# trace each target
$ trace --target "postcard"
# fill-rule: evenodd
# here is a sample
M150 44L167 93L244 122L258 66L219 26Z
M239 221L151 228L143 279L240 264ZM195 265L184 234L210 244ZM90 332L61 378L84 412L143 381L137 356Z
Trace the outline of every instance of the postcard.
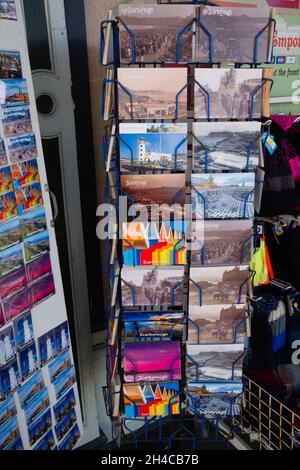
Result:
M32 134L33 130L32 127L30 111L28 107L23 107L25 108L6 109L2 111L2 123L5 137L7 138L21 135L26 134Z
M181 33L180 50L180 62L191 62L193 49L193 30L192 25L194 14L193 6L185 5L178 5L175 10L165 5L120 4L119 7L119 20L121 63L144 62L168 62L175 63L177 58L177 46L179 33ZM184 31L189 24L190 28L184 33ZM128 27L131 33L128 32Z
M53 409L56 422L57 423L58 423L74 408L76 404L76 400L74 390L72 387L61 400L54 405Z
M34 445L52 428L52 424L51 409L49 408L35 423L31 424L28 428L29 440L30 446Z
M10 167L5 167L0 169L0 194L2 195L8 192L12 192L14 188L13 189L13 184L11 171Z
M73 365L72 365L61 374L59 376L53 383L57 399L60 399L64 393L72 387L76 381L75 369Z
M0 166L7 165L8 163L7 155L6 152L5 145L4 141L0 135Z
M43 277L48 275L52 273L52 270L50 257L49 253L47 253L43 255L26 264L26 268L28 284L30 286L37 281Z
M187 124L183 123L121 123L119 132L120 148L120 157L121 171L125 173L137 170L154 170L152 169L164 170L185 171L187 166Z
M129 384L124 384L123 387L125 410L125 414L126 418L152 417L157 416L165 416L179 414L180 412L179 386L179 382L174 382L141 384L137 383Z
M77 442L80 438L81 436L79 428L77 424L71 429L71 430L67 436L58 447L58 450L72 450Z
M183 89L187 83L187 68L119 68L118 71L119 95L119 118L122 120L145 119L153 120L170 119L187 119L187 88Z
M248 119L250 115L251 102L253 99L253 110L252 119L260 119L262 114L262 89L258 90L262 83L262 69L248 69L205 68L201 69L195 69L194 115L195 118L206 119L210 118L223 119ZM208 106L207 94L210 97ZM200 84L203 89L198 86Z
M31 314L30 310L21 316L14 320L14 325L13 323L15 335L16 348L21 349L33 340L34 336L33 331L33 327Z
M15 342L13 330L12 326L9 326L5 328L6 329L0 331L0 367L4 366L5 364L15 357L16 353Z
M44 232L39 232L24 239L24 244L25 262L29 262L46 253L49 252L50 248L49 234L47 230L43 231Z
M152 338L163 338L163 337L175 339L181 338L183 334L184 322L184 312L140 312L130 311L128 312L124 312L125 330L125 334L126 340L132 339L139 340L143 339L148 340Z
M157 266L182 265L187 263L187 251L185 235L186 225L183 221L172 221L168 222L162 222L161 224L152 222L151 223L133 222L123 223L123 262L124 266Z
M55 446L55 441L54 436L52 428L39 442L34 448L33 450L36 451L49 451L54 450Z
M18 397L22 408L37 394L42 390L45 386L42 373L39 369L26 383L22 385L20 389L18 391Z
M187 379L188 383L206 380L227 381L241 381L242 375L242 369L244 353L244 346L243 344L193 345L187 344Z
M10 247L0 252L0 278L9 274L19 269L23 266L23 258L22 245L18 244Z
M145 175L121 175L121 189L124 196L126 196L130 205L135 205L135 210L140 210L146 211L145 215L152 213L152 220L159 220L159 215L164 218L172 217L181 219L184 211L185 197L185 184L186 186L185 174L147 174Z
M15 0L0 0L0 19L15 20L17 20L17 18Z
M22 188L15 191L18 213L21 217L25 212L34 209L43 205L43 200L41 187L40 183L35 183Z
M0 305L0 328L5 325L5 319L3 309L1 303Z
M208 174L193 174L191 179L192 189L192 210L193 218L204 219L246 219L254 217L255 173L212 173Z
M236 266L218 266L196 267L192 267L190 271L190 279L189 302L190 306L212 305L229 304L237 304L244 303L246 299L247 287L247 281L250 277L249 264L241 264Z
M31 160L16 164L11 167L12 174L14 185L14 190L17 190L23 187L29 185L27 184L39 183L40 179L39 178L39 174L37 160Z
M11 420L6 423L0 430L0 450L11 450L9 451L18 450L23 450L23 446L22 441L20 435L19 426L17 416L14 416Z
M5 316L7 322L11 321L19 315L25 312L30 309L32 305L31 300L29 293L29 289L25 288L17 294L13 295L3 303Z
M143 306L150 305L154 307L162 306L169 307L179 307L183 305L183 289L184 267L176 266L167 268L153 267L141 267L137 268L127 267L123 268L121 272L122 292L122 303L124 307L129 306Z
M55 427L55 431L57 438L57 439L59 443L70 430L77 420L75 409L73 408Z
M36 209L25 213L20 216L20 220L22 233L22 237L25 238L47 229L45 210L43 206Z
M55 328L55 332L56 350L58 354L65 350L69 348L70 344L70 339L68 323L66 320L65 322Z
M125 382L150 382L154 381L161 382L181 379L181 353L179 341L157 341L153 342L125 343L123 351L124 357L124 378Z
M29 103L29 97L28 92L27 83L25 79L12 79L10 80L0 80L0 108L7 108L19 106L27 106Z
M7 302L13 296L23 291L27 286L27 280L26 275L25 268L22 264L22 266L16 270L11 274L4 276L0 279L0 300L3 302Z
M201 123L197 122L193 122L193 169L196 173L230 171L228 172L243 171L252 172L257 170L261 153L261 144L260 139L261 123L248 121L250 122L205 122Z
M18 215L16 199L14 191L10 193L6 193L5 195L1 196L0 197L0 223L11 219L17 216Z
M50 378L51 382L54 382L63 371L69 368L72 364L71 355L70 356L70 351L71 350L67 349L55 358L48 366Z
M0 224L0 251L4 250L11 247L12 246L21 242L22 240L21 229L20 222L18 218L16 218L6 223Z
M0 50L0 79L18 79L22 78L22 74L21 59L20 52L14 51ZM1 18L1 12L0 15Z
M38 362L36 346L34 342L26 346L21 350L19 352L20 365L20 369L22 381L26 380L26 379L36 371L38 367Z
M267 28L271 11L269 8L247 8L220 6L201 6L196 8L196 18L201 21L202 29L200 26L196 28L196 45L195 58L196 62L209 63L209 42L208 35L204 28L211 33L212 41L212 54L214 63L262 63L269 62L271 58L271 36L273 28L271 24ZM255 58L255 40L258 35L257 48L257 55Z
M196 222L192 222L192 231L194 242L191 254L191 265L222 265L245 263L250 262L251 256L251 251L253 232L253 223L251 219L243 220L205 220L203 223L203 231L200 232L198 237Z
M191 306L189 308L188 339L188 344L211 344L242 343L244 339L245 322L246 314L246 309L244 304L224 304L220 305L207 305L199 307Z
M8 363L4 366L0 368L0 398L1 400L7 397L11 393L16 390L20 383L20 377L17 359L14 359Z
M40 392L35 395L30 401L25 404L24 409L25 416L26 420L28 426L35 422L40 416L50 405L48 390L47 388L43 388Z
M40 363L40 367L42 367L48 363L50 361L55 358L56 354L56 343L55 330L51 330L42 336L38 338L38 344Z
M241 415L241 399L243 388L243 384L238 382L200 382L191 384L190 385L187 390L187 407L190 412L208 416L216 416L223 417Z
M12 137L8 139L8 146L10 159L12 163L17 163L21 161L30 159L34 159L38 157L36 143L35 134L26 134L24 135Z
M0 429L3 429L3 427L9 420L15 416L16 416L17 412L15 401L13 395L10 395L7 399L0 403Z

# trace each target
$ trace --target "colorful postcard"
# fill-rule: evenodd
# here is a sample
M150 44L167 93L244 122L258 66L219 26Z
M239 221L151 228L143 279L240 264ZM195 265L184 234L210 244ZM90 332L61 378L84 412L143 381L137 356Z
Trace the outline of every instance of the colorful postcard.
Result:
M20 351L19 350L20 369L22 380L23 381L25 380L31 375L38 369L38 360L36 347L35 342L32 343L26 346Z
M189 306L189 312L188 335L188 344L211 344L242 343L244 339L246 309L244 304L236 304L230 305L223 304L221 305L206 305L201 307Z
M17 20L17 18L15 0L0 0L0 21L1 19L12 20Z
M69 431L76 422L77 420L75 409L73 408L55 427L55 431L57 438L58 442L60 442Z
M181 219L184 211L183 207L185 203L185 174L155 174L138 175L121 175L121 188L123 195L127 197L129 204L134 204L137 211L140 209L152 214L152 220L159 220L158 216L161 214L161 217L166 218L173 216Z
M53 409L56 422L58 423L74 408L76 404L76 400L74 390L72 387L66 394L59 402L54 405Z
M21 188L30 184L37 183L40 181L37 160L31 160L16 164L11 167L12 174L14 186L14 190L17 190Z
M0 80L0 108L7 108L19 106L27 106L29 103L29 97L28 92L27 83L25 79L12 79L10 80Z
M3 302L8 302L11 297L23 291L27 286L27 281L25 269L24 264L22 266L9 275L2 276L0 279L0 300Z
M52 427L52 422L51 411L50 407L35 423L31 424L28 428L29 440L30 446L34 446Z
M192 229L193 236L195 239L191 253L191 265L221 265L236 264L250 262L251 256L251 250L253 231L253 223L251 219L243 220L207 220L203 222L204 228L199 235Z
M52 271L51 262L49 253L46 254L41 256L28 263L27 262L26 268L28 284L30 286L37 281L43 277L51 273Z
M185 5L178 5L175 10L165 5L153 5L121 4L119 7L119 20L121 63L143 62L168 62L175 63L177 58L177 54L178 34L182 32L180 44L180 62L191 62L192 58L193 46L192 42L193 36L193 30L192 25L194 14L193 6ZM189 25L188 31L184 32ZM128 27L131 33L129 35Z
M14 359L8 363L4 366L0 368L0 399L4 399L12 392L16 390L20 383L20 376L19 372L17 359Z
M55 334L56 348L57 354L59 354L69 348L70 344L70 339L68 323L67 321L66 321L54 329Z
M121 272L122 292L122 303L124 307L129 306L143 306L150 305L154 307L162 306L169 307L179 307L183 305L183 290L184 268L180 266L164 268L166 267L143 267L138 268L124 267Z
M190 279L189 302L190 306L214 305L227 304L237 304L244 303L246 299L247 289L247 281L250 277L249 264L241 264L236 266L222 266L192 267L190 271Z
M187 166L187 124L183 123L121 123L119 132L120 148L120 157L121 171L125 173L135 170L150 170L154 169L165 170L185 171Z
M21 59L20 52L14 51L0 50L0 79L18 79L22 78L22 72ZM1 12L0 15L1 18Z
M166 338L179 339L183 336L184 322L184 312L142 312L130 311L128 312L124 312L125 332L126 340L132 339L139 340L143 339L148 340L152 338Z
M51 382L54 382L63 371L67 369L72 365L72 361L69 348L55 358L54 361L49 364L48 368Z
M0 197L0 223L4 222L17 216L18 214L16 199L14 191L10 193L6 193L5 195L1 196Z
M25 212L34 209L43 205L43 200L41 187L40 183L34 183L34 184L27 186L16 191L15 192L17 204L18 213L21 217Z
M55 441L53 431L54 430L50 430L39 442L34 448L33 450L36 451L49 451L54 450L55 446Z
M0 135L0 166L7 165L8 161L5 146L4 141Z
M42 390L45 386L42 373L40 369L18 390L18 395L20 403L22 408L37 394Z
M0 450L7 450L14 451L23 450L23 446L20 434L18 420L16 415L11 420L6 423L0 430Z
M123 223L123 262L124 266L156 266L183 265L187 263L187 251L185 235L185 225L183 221L169 221L171 222L153 223L131 222Z
M18 244L10 247L0 252L0 278L13 272L19 269L23 266L23 258L22 245Z
M204 119L212 118L221 119L247 119L251 117L253 119L260 119L262 112L262 89L258 90L262 83L262 69L236 69L216 68L212 69L206 68L195 69L194 115L195 118ZM251 102L253 102L253 111L252 116L250 115ZM210 100L206 99L209 94Z
M252 172L257 170L261 153L261 144L260 139L261 127L261 123L248 121L250 122L193 122L193 170L198 173L209 172L215 172L230 171L228 172L243 171Z
M47 230L43 231L44 232L39 232L24 239L25 262L29 262L38 257L50 251L50 247L49 234Z
M26 420L28 426L35 422L40 416L50 405L48 390L47 388L43 388L40 392L35 395L30 401L25 404L24 409L25 416Z
M42 367L50 361L55 358L56 354L56 345L55 330L50 330L45 334L38 339L38 343L40 362L40 367Z
M5 328L6 329L0 331L0 367L4 366L5 364L15 357L16 353L15 342L13 330L12 326L9 326Z
M22 233L22 237L25 238L47 229L45 210L43 206L36 209L25 213L20 216L20 220Z
M183 89L187 83L187 68L119 68L118 71L119 95L119 118L123 120L144 119L155 119L159 120L164 119L186 119L187 115L187 88Z
M23 108L9 109L3 110L2 115L2 121L4 133L5 137L12 137L21 135L26 134L32 134L33 130L32 127L30 111L28 107Z
M215 380L216 381L241 381L244 352L244 345L242 344L192 345L187 344L187 379L188 383L194 382Z
M72 365L61 374L59 376L53 383L57 399L60 399L64 393L72 387L76 381L76 377L75 370L74 366Z
M7 399L0 403L0 429L2 429L5 424L12 418L17 414L16 404L15 403L14 396L10 395Z
M7 299L3 305L4 306L4 310L6 321L8 322L30 309L32 305L31 300L28 289L27 288L16 294Z
M0 328L5 325L5 319L3 309L1 303L0 305Z
M187 390L187 407L190 412L200 415L223 417L241 415L241 399L243 388L243 384L238 382L200 382L191 384L190 385Z
M32 319L30 310L21 316L14 320L14 327L16 347L17 349L21 349L22 348L32 341L34 337Z
M21 229L20 222L18 218L16 218L4 224L0 224L0 251L4 250L12 246L21 242L22 240Z
M2 195L8 192L12 192L14 188L13 189L13 184L11 171L10 167L5 167L0 169L0 194Z
M25 135L12 137L8 140L8 144L10 159L12 163L17 163L21 161L30 159L34 159L38 157L36 143L35 134L27 134Z
M269 18L272 11L268 8L245 8L226 6L201 6L196 8L196 17L201 23L203 28L196 28L196 45L195 58L196 62L209 63L209 38L207 33L204 28L211 33L212 41L212 54L214 63L262 63L269 62L271 58L271 45L272 23L268 28ZM254 51L255 39L259 35L256 57Z
M175 382L140 384L136 383L132 384L124 384L123 388L125 408L125 414L126 418L152 417L157 416L165 416L179 414L180 412L179 386L179 382Z
M80 438L81 436L79 428L77 424L71 429L71 430L67 436L58 447L58 450L72 450L77 442Z
M159 382L177 380L181 380L181 353L179 341L157 341L153 342L143 342L125 343L123 351L124 357L124 368L125 382Z
M255 175L255 173L209 173L207 174L193 174L191 179L192 189L192 210L193 218L206 219L248 219L254 216Z

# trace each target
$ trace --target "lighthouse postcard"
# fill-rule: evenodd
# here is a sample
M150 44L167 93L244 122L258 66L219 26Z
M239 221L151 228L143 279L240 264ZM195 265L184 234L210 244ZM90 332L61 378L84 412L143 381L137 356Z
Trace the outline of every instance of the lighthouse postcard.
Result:
M0 367L3 366L13 358L15 357L16 353L14 335L12 326L8 326L8 327L1 331L0 334Z
M38 368L38 363L37 352L35 342L32 342L32 343L26 346L19 353L20 368L21 376L22 381L26 380L29 376L33 374Z
M33 340L34 336L33 335L33 327L31 313L32 312L28 311L14 320L15 341L17 350L22 348Z
M187 123L152 123L121 123L119 136L120 144L120 157L121 171L124 173L141 170L141 171L154 170L185 171L187 166Z
M0 400L4 399L19 386L20 382L20 377L18 365L17 358L14 358L4 366L0 368Z

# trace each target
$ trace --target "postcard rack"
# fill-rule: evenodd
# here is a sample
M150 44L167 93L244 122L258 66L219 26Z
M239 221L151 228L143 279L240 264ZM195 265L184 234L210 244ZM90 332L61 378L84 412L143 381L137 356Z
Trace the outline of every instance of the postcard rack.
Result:
M128 114L130 120L135 123L144 123L145 119L140 119L135 115L132 91L119 81L118 72L119 67L139 69L151 66L155 68L169 65L162 62L147 62L139 63L136 59L136 47L134 33L120 18L113 18L111 11L107 20L102 22L100 28L100 62L107 72L102 84L102 117L107 123L103 144L103 168L106 173L105 202L112 205L115 210L108 223L108 231L115 235L106 240L106 266L107 296L106 303L107 337L106 361L107 369L107 384L104 388L106 411L112 422L112 440L118 445L124 447L166 449L200 449L218 443L219 446L231 446L236 437L241 445L240 436L244 436L244 417L232 407L232 412L224 415L211 416L198 413L197 399L189 395L184 377L187 356L186 343L188 324L193 322L188 318L190 256L187 252L187 262L182 267L183 277L170 288L170 301L168 306L140 306L137 293L134 286L124 278L122 273L124 241L119 239L117 235L121 224L119 197L125 194L132 203L131 196L121 189L121 164L120 151L121 145L125 146L129 155L128 174L176 174L178 167L178 155L180 147L186 143L188 150L188 172L192 173L191 142L196 139L189 124L186 138L179 142L174 150L175 160L173 168L142 172L134 167L133 149L122 138L120 127L122 120L119 114L119 91L125 95L129 103ZM183 312L183 331L180 343L180 353L172 363L168 380L174 381L176 360L180 359L182 376L179 380L179 389L172 394L163 390L155 390L155 393L165 393L164 406L167 411L164 416L151 416L147 409L141 418L136 415L136 405L126 393L125 386L137 382L143 387L143 393L150 393L147 382L138 377L135 360L123 350L124 339L125 313L132 314L139 312L146 314L156 313ZM179 121L179 105L182 94L186 92L192 93L192 86L201 91L206 101L206 121L212 121L211 112L211 96L202 84L190 75L187 82L176 94L173 108L174 112L172 123ZM195 17L191 23L178 32L175 57L173 66L181 64L181 40L187 29L192 28L195 24L205 32L209 39L209 64L213 67L213 36ZM131 326L131 344L163 342L172 342L176 329L175 325L171 326L167 334L146 341L139 336L138 328L132 319ZM119 36L119 27L122 23L130 39L132 60L130 64L122 64L121 59ZM191 202L191 193L194 191L202 201L205 209L205 197L192 184L190 179L186 179L186 183L173 198L173 203L177 203L180 197L184 197L186 201ZM263 77L261 84L250 93L248 121L253 119L256 96L267 86L272 87L272 79ZM261 35L274 21L271 17L269 23L255 38L253 61L250 67L257 68L257 51ZM138 250L127 240L124 245L133 250L133 269L137 264ZM126 361L133 377L132 382L124 382L124 365ZM255 188L245 198L241 219L246 219L246 206ZM124 399L131 405L133 415L125 414ZM122 297L122 287L127 289L129 301L124 305ZM202 302L202 287L194 283L199 292L199 306ZM251 147L247 151L247 170L249 170ZM183 301L178 303L176 293L180 289ZM238 360L247 361L247 349ZM154 123L164 123L168 120L153 118ZM191 114L189 110L186 120L191 124ZM232 377L234 381L235 375L233 362L232 367ZM204 260L204 249L201 249L201 259ZM243 284L242 284L238 296L240 300ZM177 410L176 414L171 414L173 408ZM243 244L241 255L242 260L244 248ZM239 68L241 64L235 64L235 68ZM207 170L207 151L205 158Z

